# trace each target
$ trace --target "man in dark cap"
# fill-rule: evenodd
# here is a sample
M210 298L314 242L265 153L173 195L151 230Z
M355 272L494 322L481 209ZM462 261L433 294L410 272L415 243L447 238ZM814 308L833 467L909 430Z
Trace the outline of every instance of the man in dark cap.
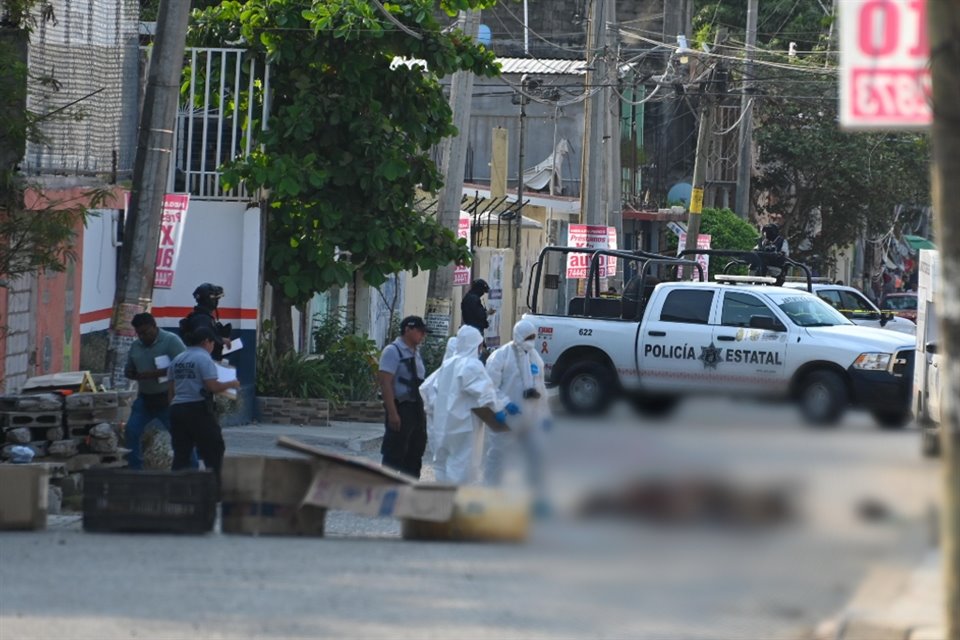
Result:
M462 321L464 325L472 326L483 334L484 330L489 326L488 317L496 312L494 309L487 310L484 306L481 299L483 295L489 293L490 288L487 282L482 279L476 279L472 283L470 288L464 296L461 303Z
M378 377L386 415L384 436L381 449L383 465L419 478L427 439L425 411L419 388L425 377L425 366L418 348L429 332L422 318L418 316L408 316L400 322L400 336L383 350L380 360Z
M230 322L225 325L219 322L217 311L219 299L225 295L222 287L209 283L203 283L197 287L193 293L196 303L193 311L180 321L181 335L188 344L188 334L204 327L208 328L214 333L216 340L211 356L216 361L222 360L224 347L229 348L231 344L230 335L232 328Z

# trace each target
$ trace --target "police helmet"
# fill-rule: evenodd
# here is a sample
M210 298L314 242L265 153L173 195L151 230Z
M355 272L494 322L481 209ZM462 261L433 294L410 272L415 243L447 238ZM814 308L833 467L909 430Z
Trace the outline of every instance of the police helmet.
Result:
M224 292L222 287L209 283L203 283L194 290L193 295L198 304L202 304L212 306L216 306L218 299L224 296Z
M472 282L471 289L472 289L481 295L488 293L490 290L489 284L483 279L477 279Z

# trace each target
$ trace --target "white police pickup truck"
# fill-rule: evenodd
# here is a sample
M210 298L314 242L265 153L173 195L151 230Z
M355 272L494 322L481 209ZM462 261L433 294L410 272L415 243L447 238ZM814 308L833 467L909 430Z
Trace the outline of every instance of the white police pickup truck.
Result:
M882 427L901 427L910 420L914 349L913 337L889 331L857 326L811 292L773 286L774 279L754 276L719 276L711 283L700 281L666 281L653 284L650 273L696 267L696 262L637 252L597 251L564 247L546 247L533 269L528 296L529 313L523 316L537 327L537 346L547 368L547 382L559 386L561 401L573 413L600 413L617 394L628 394L641 412L653 415L668 412L684 395L711 392L791 398L797 402L806 420L816 424L834 424L850 405L868 409ZM546 314L538 309L542 279L547 289L556 288L559 278L542 273L546 264L564 262L547 258L552 254L592 253L586 295L570 299L563 314ZM640 295L629 296L630 283L619 297L597 296L600 263L610 258L625 260L637 267ZM711 251L720 256L738 252Z

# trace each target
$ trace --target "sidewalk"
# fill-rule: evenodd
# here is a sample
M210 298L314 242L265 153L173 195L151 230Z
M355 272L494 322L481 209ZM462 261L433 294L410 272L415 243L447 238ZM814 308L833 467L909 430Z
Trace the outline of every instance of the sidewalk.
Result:
M947 640L943 617L944 607L941 557L938 549L929 550L918 566L901 568L881 567L871 572L861 585L854 597L838 615L822 624L816 634L816 640Z
M260 455L282 457L296 457L301 455L295 452L275 446L279 436L287 436L314 446L344 448L356 454L374 454L378 452L383 438L384 428L383 423L332 422L330 426L325 427L282 424L263 424L255 423L232 427L224 427L222 431L226 446L226 455Z

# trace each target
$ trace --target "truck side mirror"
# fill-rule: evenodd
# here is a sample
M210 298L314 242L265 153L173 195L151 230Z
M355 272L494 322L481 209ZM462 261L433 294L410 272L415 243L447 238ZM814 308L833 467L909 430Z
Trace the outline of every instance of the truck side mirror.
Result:
M929 354L936 354L938 350L937 342L929 342L925 344L925 352Z
M880 322L880 326L883 327L892 319L893 315L891 312L881 312L879 320Z

